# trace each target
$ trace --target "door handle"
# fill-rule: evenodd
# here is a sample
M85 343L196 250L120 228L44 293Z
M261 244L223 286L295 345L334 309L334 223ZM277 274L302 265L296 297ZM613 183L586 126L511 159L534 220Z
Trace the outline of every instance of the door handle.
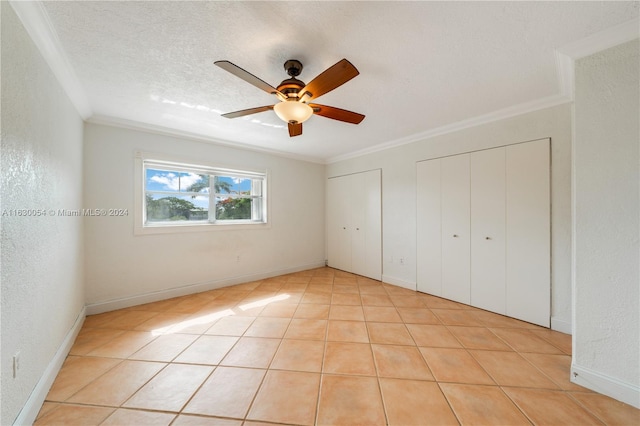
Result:
M486 240L490 240L493 238L486 236L488 237L485 237Z
M458 238L460 236L456 234L453 234L454 239L455 238Z

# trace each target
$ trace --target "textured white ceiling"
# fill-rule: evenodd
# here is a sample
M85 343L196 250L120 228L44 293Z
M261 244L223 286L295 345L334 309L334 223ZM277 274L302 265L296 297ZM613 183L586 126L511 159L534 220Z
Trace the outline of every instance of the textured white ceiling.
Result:
M324 161L400 140L517 105L558 97L561 93L555 54L557 48L637 17L639 2L205 2L45 1L45 10L92 109L93 118L123 120L195 134L214 140L232 142ZM286 59L298 59L305 65L300 79L307 82L343 57L349 60L359 69L361 75L318 99L318 103L355 111L367 116L359 126L315 116L304 124L304 135L290 139L285 126L272 111L232 120L220 117L220 113L275 103L276 99L213 65L215 60L229 60L275 86L287 76L282 66Z

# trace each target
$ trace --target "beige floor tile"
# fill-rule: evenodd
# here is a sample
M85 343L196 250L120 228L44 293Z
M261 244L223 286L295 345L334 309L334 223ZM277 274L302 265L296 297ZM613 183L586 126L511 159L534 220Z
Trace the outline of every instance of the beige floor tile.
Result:
M387 294L383 292L380 294L373 294L361 293L361 301L364 306L379 306L394 307L393 303Z
M239 420L226 419L213 417L181 414L176 419L171 426L242 426L243 422Z
M95 379L122 361L115 359L92 357L83 357L69 356L65 361L46 397L46 401L64 401Z
M421 347L420 350L436 380L440 382L445 382L495 385L495 383L491 378L477 362L465 349L443 348L431 348Z
M389 426L398 425L408 426L413 425L419 426L438 425L459 425L457 420L440 389L436 383L416 380L405 380L382 378L380 382L384 404Z
M333 294L340 293L354 294L358 295L360 294L359 289L357 285L345 284L334 284L333 287Z
M118 409L101 424L105 426L142 426L140 425L168 426L176 416L175 414L145 411L141 410L123 409Z
M269 370L266 375L248 415L246 419L302 425L310 425L314 424L320 381L320 374L313 373L286 371L273 371Z
M288 318L280 318L258 317L247 330L243 336L254 337L281 338L284 336L291 320Z
M53 410L57 408L62 404L59 403L49 402L45 401L39 411L35 419L39 419Z
M524 329L492 328L490 330L518 352L523 353L534 353L557 354L562 354L562 351L553 345L533 334L530 330Z
M390 297L393 303L396 307L415 308L421 308L425 307L425 305L420 297L414 294L407 296L403 296L391 295Z
M214 367L206 366L174 364L170 364L130 398L123 406L129 408L135 408L176 412L180 411L191 397L212 372Z
M573 383L570 380L571 357L568 355L542 354L537 354L523 353L522 356L545 374L561 388L564 390L570 390L586 392L591 392L583 387Z
M328 319L330 305L318 304L304 304L300 303L294 315L294 318L305 319Z
M569 394L581 404L590 412L596 416L602 421L609 425L640 425L640 410L633 407L603 395L591 392L570 392Z
M406 345L415 345L415 343L404 324L384 323L367 322L367 326L371 343Z
M236 343L239 338L234 336L214 336L204 335L199 337L196 341L181 353L175 360L175 362L183 363L217 365L226 355Z
M175 358L198 338L198 335L182 334L170 334L160 336L150 343L129 357L129 359L163 362L170 362Z
M386 291L383 286L379 285L367 285L359 284L359 289L361 296L366 295L377 295L384 296L388 301L389 305L381 305L384 306L391 306L392 304L391 300L389 299ZM364 298L363 301L364 304Z
M457 326L478 326L478 319L474 316L474 312L469 310L459 309L431 309L441 322L446 325Z
M364 321L364 315L363 310L361 306L331 305L329 315L329 320L341 320L360 321Z
M362 303L358 292L354 293L338 293L334 292L332 295L331 305L345 305L360 306ZM347 286L345 287L352 288L358 289L354 286L349 287Z
M572 336L569 334L561 333L559 332L541 328L531 329L532 333L537 336L544 339L558 348L568 355L572 355Z
M188 404L182 412L187 413L234 418L242 419L245 417L267 370L225 367L218 367L202 386Z
M96 328L106 328L113 329L130 330L157 315L158 315L158 312L127 310L120 310L87 317L84 324L85 327Z
M106 329L95 329L83 327L70 351L69 355L85 355L97 348L107 343L124 332L124 330Z
M256 318L254 317L227 316L222 318L221 318L204 333L210 335L229 336L242 336Z
M493 386L440 383L439 385L448 401L456 416L462 425L531 425L527 419L511 400L505 395L499 387Z
M304 340L298 340L284 339L281 344L271 364L270 368L280 370L288 370L308 372L320 372L322 369L322 364L324 349L324 342L320 341Z
M327 337L327 341L340 341L345 342L368 343L369 339L367 329L364 322L356 321L333 321L328 321Z
M330 283L312 283L308 285L305 291L308 293L329 295L330 296L333 290L333 285Z
M365 316L366 321L379 322L401 323L403 322L395 307L369 306L364 306L363 308Z
M294 314L298 305L290 303L277 303L275 304L271 304L265 307L260 314L261 318L262 317L292 318Z
M324 304L329 305L331 302L331 293L318 292L314 292L306 291L301 300L301 303Z
M386 420L377 378L371 377L323 375L321 385L317 419L317 425L386 425Z
M136 361L124 361L89 384L67 400L71 402L92 405L98 405L118 407L123 403L162 369L167 365L163 363Z
M82 426L98 425L112 413L115 409L106 407L97 407L63 404L60 405L43 416L34 423L35 426L46 425Z
M543 424L550 425L567 425L571 424L580 425L602 425L600 421L563 392L547 390L515 388L503 388L503 390L534 423L539 425Z
M448 330L461 342L463 346L469 349L497 350L502 351L514 351L514 349L508 345L501 339L496 336L491 330L483 327L459 326L447 326Z
M249 337L242 337L222 361L221 365L238 367L261 368L267 368L271 362L281 341L280 339L259 338Z
M151 318L136 326L133 330L142 331L152 331L162 329L168 329L173 325L177 323L181 322L185 320L189 317L189 314L182 313L168 312L161 312Z
M170 306L167 310L168 312L183 313L191 314L196 312L213 300L212 298L200 295L201 294L195 294L193 295L185 296L179 299L175 304Z
M325 340L328 320L302 319L292 319L292 320L285 334L285 339L317 340Z
M458 340L449 331L445 326L439 325L409 324L405 324L414 340L418 346L433 347L442 347L461 348L462 346Z
M404 288L397 286L385 283L383 283L383 285L387 293L391 296L413 296L413 297L417 296L415 291Z
M435 380L423 358L420 352L416 347L371 344L377 369L378 375L380 377L421 380Z
M356 375L375 376L376 372L371 345L364 343L327 342L325 351L323 369L323 373L350 375Z
M419 294L419 296L423 302L428 308L433 309L468 309L469 306L439 297L423 294Z
M482 310L477 310L472 313L479 321L479 325L496 328L498 327L513 328L536 329L541 327L522 321L502 315Z
M152 341L157 337L148 332L136 331L126 331L105 344L89 352L87 355L101 357L124 358L129 357Z
M397 310L402 319L404 323L409 324L425 324L440 325L441 323L439 320L428 308L424 308L399 307Z
M517 353L513 352L485 351L473 350L470 353L495 381L501 386L530 387L548 389L559 389L559 387L530 363Z

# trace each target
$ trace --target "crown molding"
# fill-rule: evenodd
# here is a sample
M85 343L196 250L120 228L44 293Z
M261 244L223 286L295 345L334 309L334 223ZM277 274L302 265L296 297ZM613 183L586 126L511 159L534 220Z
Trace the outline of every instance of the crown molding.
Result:
M146 132L166 136L176 137L193 141L217 145L267 154L279 157L320 164L325 164L325 160L314 157L307 156L266 148L258 147L254 145L240 143L221 139L177 129L115 117L99 115L94 115L84 121L90 123Z
M93 114L85 91L67 57L56 32L41 1L24 1L10 0L9 2L31 38L81 117L85 120Z
M618 25L565 45L556 50L561 53L568 56L574 60L582 58L635 39L640 38L640 18L637 17Z
M566 94L559 94L516 105L486 114L453 123L409 136L343 155L334 157L327 159L327 164L338 162L389 149L421 141L442 135L481 125L540 110L571 102L571 100Z

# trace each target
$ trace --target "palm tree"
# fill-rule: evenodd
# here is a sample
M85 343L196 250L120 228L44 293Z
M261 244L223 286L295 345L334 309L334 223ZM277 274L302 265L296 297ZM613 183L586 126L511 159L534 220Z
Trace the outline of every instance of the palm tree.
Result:
M189 186L187 189L188 192L199 192L206 188L210 187L210 179L209 175L200 175L202 179L195 183ZM214 183L214 191L217 193L223 193L221 192L231 193L231 183L227 182L216 179ZM192 198L196 198L193 195Z

